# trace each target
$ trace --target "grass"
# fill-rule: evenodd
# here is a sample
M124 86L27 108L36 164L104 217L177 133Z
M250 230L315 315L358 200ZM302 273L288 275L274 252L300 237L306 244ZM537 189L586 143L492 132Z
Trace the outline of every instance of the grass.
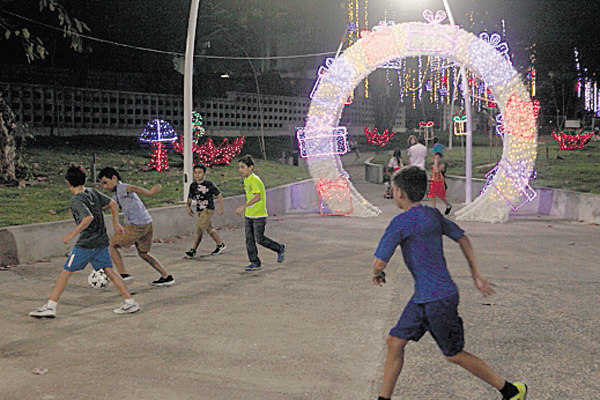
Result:
M580 150L559 150L558 146L551 138L542 137L538 144L538 151L535 166L537 177L532 183L534 185L595 194L600 194L600 142L589 142L585 148ZM498 147L480 146L473 146L473 177L483 179L485 175L500 159L502 155L502 149L500 143ZM444 153L444 160L449 175L465 176L465 157L463 149L456 145L450 152L447 148ZM391 155L387 151L387 154L379 154L373 159L374 163L386 165ZM403 149L403 157L406 163L407 157Z
M96 158L96 172L105 166L112 166L118 170L124 182L148 188L159 182L163 187L162 192L152 197L146 196L142 199L148 208L174 205L183 201L183 158L177 154L169 152L170 171L160 173L145 170L149 157L149 149L140 147L135 138L100 137L91 142L89 138L52 139L39 138L26 149L25 158L34 176L25 187L0 187L0 227L64 220L71 218L68 214L70 196L63 174L71 163L78 163L84 166L88 172L88 182L85 186L90 186L91 163L94 153ZM306 179L311 176L306 169L259 158L256 144L251 141L243 148L243 154L249 153L255 155L255 170L269 188ZM224 197L243 194L243 185L235 164L231 166L217 166L207 171L207 179L213 181L222 192ZM271 143L266 147L272 149L276 147ZM272 157L281 153L273 152Z

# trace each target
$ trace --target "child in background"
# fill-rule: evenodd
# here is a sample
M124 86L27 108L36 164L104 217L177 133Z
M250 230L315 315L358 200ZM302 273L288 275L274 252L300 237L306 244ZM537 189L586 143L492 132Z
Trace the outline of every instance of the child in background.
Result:
M216 230L212 225L211 221L215 210L214 199L216 197L218 204L217 215L223 215L223 199L220 191L214 183L205 179L206 172L206 168L203 164L199 164L194 167L193 173L194 181L190 185L186 208L188 215L192 217L193 213L191 206L193 199L196 203L196 210L198 217L198 221L195 234L193 240L193 244L191 249L184 254L192 259L196 255L196 251L202 239L203 233L205 230L216 243L216 248L210 255L215 255L220 254L227 247L221 240Z
M121 178L118 172L113 167L105 167L100 172L98 176L104 189L114 193L113 198L125 215L126 221L123 232L115 234L111 239L111 243L109 248L112 259L119 273L124 280L132 279L132 276L125 271L124 264L118 248L127 248L135 244L140 258L146 262L160 274L160 278L151 283L157 286L170 286L175 282L172 276L167 273L161 264L150 252L153 240L153 220L138 195L154 196L162 190L162 186L158 184L153 186L150 190L121 182Z
M427 190L427 176L425 171L417 167L407 167L398 172L393 179L393 197L396 205L405 211L393 218L382 237L374 254L372 282L379 286L386 283L384 270L397 247L401 246L404 262L415 280L415 292L405 308L396 326L392 328L387 338L387 352L382 383L378 400L389 400L403 367L405 348L410 341L418 341L428 330L447 360L460 366L499 390L505 400L526 400L527 386L522 383L511 383L503 379L482 360L464 350L464 336L463 323L458 313L459 296L458 288L452 279L446 265L443 249L443 234L458 243L468 263L474 284L484 297L492 295L494 285L482 277L470 242L462 229L442 216L437 209L423 206L420 202Z
M113 227L116 233L124 231L118 220L118 207L115 201L92 188L85 188L86 174L83 168L73 165L68 170L65 177L69 190L73 195L70 201L70 209L77 224L75 229L63 236L63 243L67 243L79 234L79 238L70 253L50 295L48 302L28 315L37 318L55 318L58 301L66 286L73 272L83 270L89 262L96 271L103 269L108 278L115 286L125 301L124 305L114 310L116 314L135 313L141 309L132 297L120 275L114 271L108 249L109 241L104 222L103 209L109 207L112 215Z
M434 154L437 153L441 153L443 158L444 147L440 142L439 144L439 140L436 136L433 140L433 144L432 151Z
M442 161L443 155L440 153L434 153L434 162L432 166L432 170L431 179L427 196L427 198L432 198L432 206L436 208L436 198L441 199L445 203L446 207L444 215L448 215L452 209L452 205L446 200L445 171L445 166Z
M388 199L392 199L391 178L395 172L404 167L401 155L401 149L396 149L394 152L387 165L385 174L384 175L383 180L386 186L386 192L384 198Z
M261 261L258 256L257 243L277 253L277 262L282 263L285 259L286 252L285 245L274 241L264 235L267 215L266 200L266 192L265 187L262 181L254 172L254 161L250 155L246 155L238 161L238 170L240 174L244 179L244 187L246 198L246 203L235 210L236 214L245 216L245 229L246 247L250 263L245 269L248 272L261 270Z

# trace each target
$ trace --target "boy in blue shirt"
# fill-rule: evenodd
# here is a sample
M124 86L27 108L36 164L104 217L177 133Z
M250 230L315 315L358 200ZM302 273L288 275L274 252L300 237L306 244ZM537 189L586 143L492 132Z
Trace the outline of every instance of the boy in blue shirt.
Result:
M372 282L379 286L386 283L384 271L397 246L401 246L404 261L415 281L415 292L405 308L396 326L390 330L387 340L388 350L379 400L389 400L403 366L405 348L409 341L418 341L428 330L448 361L459 365L499 390L505 400L526 400L527 386L521 383L511 383L503 379L482 360L464 350L464 334L462 320L458 314L459 292L447 269L443 251L443 235L448 236L459 244L470 268L475 285L484 297L492 295L494 284L481 277L470 241L461 228L451 221L445 219L437 209L424 206L420 203L427 191L427 176L425 171L417 167L407 167L393 176L393 197L397 206L405 211L393 218L386 230L374 254Z

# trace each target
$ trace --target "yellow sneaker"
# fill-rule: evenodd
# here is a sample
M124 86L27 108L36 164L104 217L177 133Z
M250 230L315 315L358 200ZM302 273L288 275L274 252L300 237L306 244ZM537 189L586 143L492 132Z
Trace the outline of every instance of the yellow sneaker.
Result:
M518 389L519 393L516 395L510 398L510 400L525 400L527 395L527 387L525 384L517 382L513 382L513 385Z

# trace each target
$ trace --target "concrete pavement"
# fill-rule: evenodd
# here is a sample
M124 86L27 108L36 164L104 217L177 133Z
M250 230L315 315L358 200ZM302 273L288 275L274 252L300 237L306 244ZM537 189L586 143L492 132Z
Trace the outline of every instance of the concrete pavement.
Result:
M364 182L362 165L347 167L360 193L383 210L381 217L369 219L322 217L310 210L271 217L266 235L287 244L288 256L284 264L275 263L276 254L261 248L263 271L245 274L246 258L242 225L218 231L228 247L223 255L186 260L181 256L190 246L190 235L154 244L152 252L178 281L171 287L154 288L150 284L158 275L131 251L124 252L126 265L135 278L128 285L143 309L136 315L117 316L111 311L122 302L113 286L101 291L86 287L90 269L74 275L58 307L58 319L37 321L26 314L45 302L65 258L54 258L44 263L21 265L0 274L0 399L274 399L374 399L379 387L385 353L385 337L412 293L412 281L398 251L390 263L387 286L378 289L369 281L373 249L391 217L397 212L391 201L382 199L383 186ZM525 381L530 387L529 400L546 399L600 400L600 316L600 276L597 226L530 215L518 215L505 224L461 223L472 241L484 275L498 285L496 296L484 300L472 285L460 247L447 239L445 243L447 263L461 291L461 313L465 323L467 350L479 356L509 380ZM497 392L461 369L446 362L428 334L419 343L408 346L405 367L394 396L398 399L499 399ZM212 251L214 244L208 236L199 247L202 254ZM37 367L49 370L44 376L31 373Z

